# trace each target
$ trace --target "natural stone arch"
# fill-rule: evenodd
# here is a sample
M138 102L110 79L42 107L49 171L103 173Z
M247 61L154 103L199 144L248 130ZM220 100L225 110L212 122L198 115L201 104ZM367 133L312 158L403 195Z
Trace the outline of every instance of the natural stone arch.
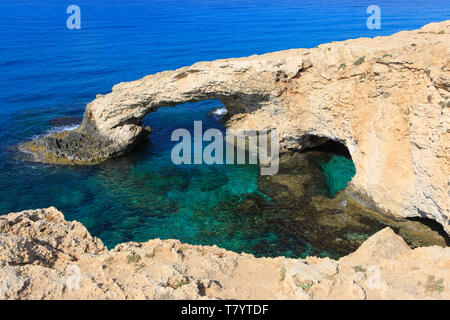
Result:
M343 142L350 152L357 171L349 189L372 202L385 213L404 217L423 216L435 219L449 232L449 212L450 132L448 128L450 97L450 21L430 25L419 30L399 33L389 37L364 38L321 45L313 49L297 49L238 59L229 59L197 63L191 66L147 76L139 80L116 85L110 94L100 95L87 105L82 124L77 130L56 134L22 146L38 161L81 164L94 163L128 152L146 133L140 124L144 116L162 107L208 99L220 99L232 114L226 125L232 129L256 130L277 128L280 133L280 151L301 148L301 137L307 133Z
M191 66L147 76L139 80L115 85L108 95L97 95L96 99L87 105L81 126L75 130L50 136L22 147L34 153L35 160L56 163L94 164L127 152L136 145L147 132L141 125L145 116L161 107L169 107L184 103L215 99L221 100L231 114L246 112L250 113L260 109L273 109L275 105L281 106L282 89L277 85L281 77L288 80L310 66L309 59L303 60L296 50L281 56L277 53L238 59L229 59L197 63Z

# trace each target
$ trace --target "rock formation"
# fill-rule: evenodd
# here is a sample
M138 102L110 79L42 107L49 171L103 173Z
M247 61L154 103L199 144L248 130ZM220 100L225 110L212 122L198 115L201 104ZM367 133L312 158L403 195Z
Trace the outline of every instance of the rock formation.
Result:
M282 150L299 149L308 134L343 142L350 152L357 171L349 190L374 204L385 213L405 217L420 216L435 219L450 233L449 209L450 135L449 127L450 85L450 21L428 24L416 31L403 31L388 37L363 38L325 44L312 49L298 49L236 59L229 59L197 63L191 66L147 76L139 80L115 85L110 94L100 95L87 105L81 126L75 130L56 134L20 146L32 154L35 161L82 164L95 163L128 152L147 132L141 125L142 118L159 108L206 99L220 99L230 113L227 127L246 130L278 128Z
M31 210L0 216L0 299L325 299L450 299L450 249L436 246L410 249L403 240L389 228L383 229L364 242L357 251L336 261L328 258L309 257L304 260L283 258L256 258L251 255L234 253L214 246L198 246L183 244L176 240L153 240L143 243L123 243L108 251L100 240L91 236L84 226L77 222L67 222L61 212L52 207L47 209Z

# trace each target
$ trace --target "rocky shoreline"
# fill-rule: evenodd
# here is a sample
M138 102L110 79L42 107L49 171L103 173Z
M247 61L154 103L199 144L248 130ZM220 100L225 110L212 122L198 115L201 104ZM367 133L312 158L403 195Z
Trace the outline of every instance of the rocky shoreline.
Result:
M92 237L83 225L75 221L69 223L57 209L51 207L46 209L30 210L0 216L0 299L450 299L450 248L435 246L412 249L389 228L385 228L368 239L353 253L337 260L326 258L309 257L305 259L269 258L257 258L245 253L240 254L212 246L197 246L180 243L176 240L151 240L144 243L129 242L118 245L109 251L98 238Z
M281 152L316 148L318 141L337 141L347 148L357 171L349 187L331 199L312 197L308 205L321 213L304 220L318 226L309 238L323 241L326 248L337 241L354 241L355 252L335 260L310 256L304 259L274 258L258 258L244 253L240 254L213 246L188 245L176 240L155 239L142 243L123 243L109 250L79 222L65 220L63 214L54 208L30 210L0 216L0 299L450 299L450 248L445 246L446 238L407 217L435 219L450 235L450 211L448 174L450 170L450 46L450 21L428 24L419 30L400 32L389 37L363 38L321 45L312 49L298 49L242 58L197 63L191 66L147 76L139 80L116 85L108 95L99 95L87 105L81 125L73 130L55 133L19 146L34 161L58 164L91 165L129 152L151 132L151 128L142 128L142 118L159 108L208 99L219 99L227 108L226 126L233 129L254 130L279 129ZM311 187L288 169L278 175L261 178L258 185L282 204L297 198L300 189ZM369 225L374 221L386 227L366 239L353 231ZM260 212L255 198L239 204L242 212ZM379 212L363 208L349 196L374 205ZM355 229L343 231L343 224ZM337 209L345 201L345 209Z
M340 142L347 147L356 168L356 173L349 188L354 195L375 206L380 211L391 216L430 218L441 224L446 232L450 233L450 212L448 174L450 170L450 129L450 59L449 51L450 35L450 21L427 24L419 30L400 32L388 37L363 38L323 44L313 49L296 49L235 59L228 59L197 63L191 66L147 76L139 80L115 85L110 94L100 95L86 106L82 124L75 130L56 134L23 144L20 148L28 152L33 161L80 165L97 163L126 153L143 140L148 132L141 124L144 117L159 108L208 99L220 99L228 110L226 126L233 129L258 130L277 128L280 133L280 151L301 149L304 142L312 135Z

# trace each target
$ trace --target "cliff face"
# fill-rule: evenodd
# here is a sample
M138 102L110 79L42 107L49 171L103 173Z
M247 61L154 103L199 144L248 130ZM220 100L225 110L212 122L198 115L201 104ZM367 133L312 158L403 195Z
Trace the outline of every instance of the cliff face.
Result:
M181 103L209 99L221 99L232 116L227 123L227 127L246 130L279 128L280 145L283 150L300 148L307 133L322 136L345 143L350 152L357 171L349 190L370 200L384 212L405 217L420 216L435 219L450 233L449 209L450 135L449 127L450 85L450 21L430 24L416 31L404 31L388 37L364 38L324 44L312 49L297 49L237 59L229 59L197 63L191 66L147 76L139 80L115 85L111 93L99 96L86 107L82 125L74 131L54 135L22 146L33 154L35 161L84 164L95 163L128 151L144 136L146 131L140 124L143 117L161 107L174 106Z
M306 259L268 258L256 258L247 254L239 254L215 247L186 245L176 240L153 240L143 243L123 243L108 251L99 239L92 237L82 224L75 222L66 222L61 212L53 208L32 210L0 216L0 299L217 299L434 299L449 299L450 263L450 248L433 247L410 249L403 240L387 227L365 241L357 251L337 261L312 257Z

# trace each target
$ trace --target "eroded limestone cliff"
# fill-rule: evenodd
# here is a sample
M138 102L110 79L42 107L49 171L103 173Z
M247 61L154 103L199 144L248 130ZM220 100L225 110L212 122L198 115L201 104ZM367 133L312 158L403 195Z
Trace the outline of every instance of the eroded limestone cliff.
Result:
M357 251L336 261L328 258L287 259L283 257L275 258L255 258L251 255L234 253L214 246L198 246L183 244L176 240L153 240L143 243L123 243L108 251L100 240L91 236L84 226L78 222L67 222L61 212L52 207L47 209L31 210L0 216L0 299L237 299L450 299L450 249L436 246L410 249L403 240L389 228L383 229L364 242Z
M420 216L435 219L450 233L449 209L450 132L448 125L450 121L450 21L428 24L416 31L403 31L388 37L364 38L324 44L312 49L298 49L236 59L229 59L197 63L191 66L147 76L139 80L116 85L110 94L100 95L87 105L82 125L76 130L57 134L23 145L37 161L83 164L94 163L128 152L146 133L140 122L145 116L161 107L174 106L181 103L209 99L220 99L226 106L231 115L227 127L246 130L278 128L282 150L301 148L305 135L312 134L343 142L349 150L356 167L356 173L349 190L372 201L383 212L405 217Z

